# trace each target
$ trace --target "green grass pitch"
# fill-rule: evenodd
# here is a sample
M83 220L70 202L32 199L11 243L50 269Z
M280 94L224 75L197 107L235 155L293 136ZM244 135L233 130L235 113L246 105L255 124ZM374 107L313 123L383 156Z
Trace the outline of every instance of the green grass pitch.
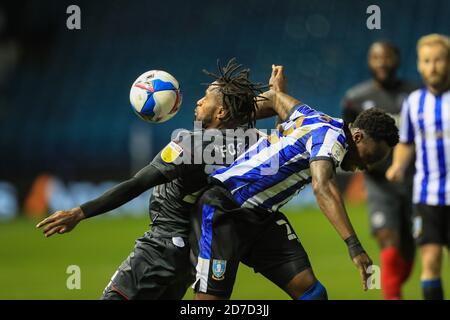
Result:
M96 218L83 222L71 233L46 239L40 232L34 228L35 221L23 219L0 224L0 299L98 299L103 289L118 266L133 248L134 240L148 229L149 218L113 217L115 218ZM310 257L316 275L327 289L330 299L382 299L380 290L362 291L359 275L349 259L346 248L324 216L317 209L302 209L301 212L289 212L288 216ZM289 297L280 289L261 276L241 264L237 278L232 299L288 299ZM352 221L361 241L376 264L379 262L379 253L376 244L369 234L365 207L353 207L349 209ZM421 299L419 278L420 268L417 258L413 273L404 288L404 298L409 299ZM66 288L67 277L66 270L69 265L78 265L81 269L81 290L70 290ZM448 299L450 295L449 257L445 254L443 272L444 289ZM185 299L192 299L192 291L188 290Z

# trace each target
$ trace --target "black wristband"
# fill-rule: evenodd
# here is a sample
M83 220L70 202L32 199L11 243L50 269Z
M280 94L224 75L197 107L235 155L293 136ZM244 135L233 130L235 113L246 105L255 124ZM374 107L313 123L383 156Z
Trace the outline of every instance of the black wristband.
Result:
M355 234L353 234L346 239L344 240L347 245L351 259L352 257L352 260L355 256L359 255L365 251L362 246L357 237Z

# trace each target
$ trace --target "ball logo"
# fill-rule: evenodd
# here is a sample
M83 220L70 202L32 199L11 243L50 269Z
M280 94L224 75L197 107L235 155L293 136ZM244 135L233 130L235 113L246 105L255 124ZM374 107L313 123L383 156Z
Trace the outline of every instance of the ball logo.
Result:
M226 261L224 260L219 260L213 259L212 271L213 273L212 278L216 280L220 281L224 279L224 275L226 268Z
M154 92L154 89L153 84L150 80L150 82L142 83L142 82L135 84L135 88L136 87L140 88L149 92Z

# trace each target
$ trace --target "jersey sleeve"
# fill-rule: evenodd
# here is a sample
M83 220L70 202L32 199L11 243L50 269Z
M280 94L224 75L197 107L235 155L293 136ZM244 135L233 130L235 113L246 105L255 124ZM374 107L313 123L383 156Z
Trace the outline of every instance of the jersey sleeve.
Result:
M345 136L343 130L335 130L329 127L324 126L316 129L308 140L306 144L306 149L310 155L310 162L318 160L331 160L336 167L340 166L346 152L345 141Z
M167 178L158 170L150 165L148 165L142 169L133 177L113 187L97 198L82 204L80 207L87 218L95 216L112 210L128 202L147 190L153 187L167 182Z
M186 132L178 134L176 138L168 143L155 157L150 164L161 172L167 179L172 180L184 175L191 173L196 170L199 170L202 164L200 159L200 164L196 165L194 153L195 147L195 140L190 132L186 131Z
M316 112L316 111L305 104L298 104L291 109L286 120L284 122L280 123L277 127L280 131L293 130L302 123L302 119L306 116L310 115Z
M171 141L168 145L163 148L155 157L152 161L151 165L160 171L164 176L170 180L175 179L181 172L181 166L183 166L182 162L179 162L182 156L183 151L181 147L177 144L175 142Z
M414 142L414 128L411 120L410 109L408 98L406 98L403 103L402 109L399 126L400 128L399 132L400 140L401 143L410 144Z
M309 109L309 107L304 104L299 104L295 106L289 111L287 119L286 118L285 122L294 121L301 117L305 115L305 109Z

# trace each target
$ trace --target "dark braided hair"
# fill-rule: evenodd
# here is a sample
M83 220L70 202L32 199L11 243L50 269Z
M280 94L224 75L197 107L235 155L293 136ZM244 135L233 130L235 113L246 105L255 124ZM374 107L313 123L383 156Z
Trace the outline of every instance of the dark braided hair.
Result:
M378 142L381 141L385 141L390 147L394 147L399 141L399 132L397 127L393 118L383 111L379 109L375 108L370 109L366 110L359 114L352 126L363 130L373 139Z
M254 127L256 120L257 102L261 99L266 99L260 96L264 89L268 88L268 86L257 83L252 83L249 79L249 75L250 69L246 68L242 69L243 65L237 63L235 58L231 58L228 62L225 67L221 67L219 60L217 60L219 75L203 69L203 72L215 80L211 83L206 83L205 85L217 86L218 90L222 94L223 104L227 111L228 111L224 119L225 122L232 121L238 121L239 123L243 123L247 122L249 127Z

